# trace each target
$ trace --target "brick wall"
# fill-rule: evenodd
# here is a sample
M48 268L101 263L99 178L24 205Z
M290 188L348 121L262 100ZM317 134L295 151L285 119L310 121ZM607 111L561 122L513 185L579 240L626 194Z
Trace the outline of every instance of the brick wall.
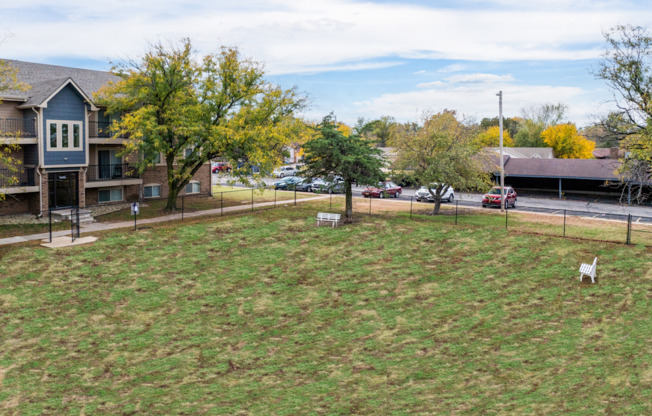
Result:
M29 212L29 194L15 194L13 195L5 195L4 200L0 201L0 215L6 215L23 214Z
M150 168L145 171L142 176L144 186L154 184L161 185L161 192L162 198L166 198L169 194L169 188L167 182L167 166L157 166L154 168ZM200 182L200 194L209 194L211 189L211 168L210 164L204 164L198 171L192 179ZM184 188L179 194L179 196L186 195Z

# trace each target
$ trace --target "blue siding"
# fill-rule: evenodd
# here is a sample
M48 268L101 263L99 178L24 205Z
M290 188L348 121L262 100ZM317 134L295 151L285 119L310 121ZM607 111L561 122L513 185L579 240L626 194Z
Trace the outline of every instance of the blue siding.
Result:
M48 166L55 165L69 165L74 166L86 164L86 139L85 135L86 127L84 122L85 116L86 106L83 99L73 87L69 85L63 89L48 102L47 107L43 111L43 127L42 125L43 137L44 165ZM48 151L47 146L49 139L48 120L71 121L81 122L81 151ZM72 144L72 135L71 137L71 146Z

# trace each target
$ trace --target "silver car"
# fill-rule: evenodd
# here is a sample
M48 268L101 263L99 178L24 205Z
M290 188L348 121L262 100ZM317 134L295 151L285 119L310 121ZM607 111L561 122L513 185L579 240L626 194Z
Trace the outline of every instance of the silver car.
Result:
M426 186L422 186L419 190L417 190L415 194L417 202L425 201L430 202L434 202L434 198ZM441 200L451 202L455 199L454 191L453 187L449 186L446 190L441 197ZM439 184L430 184L430 189L432 189L434 194L436 189Z

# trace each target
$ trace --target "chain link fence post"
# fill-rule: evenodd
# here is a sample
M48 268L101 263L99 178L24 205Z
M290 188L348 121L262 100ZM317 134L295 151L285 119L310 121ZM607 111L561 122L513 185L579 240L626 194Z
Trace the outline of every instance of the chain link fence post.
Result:
M508 230L508 210L509 209L505 208L505 229Z
M410 219L412 219L413 207L413 196L411 196L410 211Z
M564 211L564 215L563 232L563 236L565 239L566 233L566 220L567 212L565 208Z
M456 198L455 203L456 203L455 208L455 225L458 225L458 201Z
M223 196L224 192L222 191L223 192L219 192L221 193L220 204L221 216L223 216Z

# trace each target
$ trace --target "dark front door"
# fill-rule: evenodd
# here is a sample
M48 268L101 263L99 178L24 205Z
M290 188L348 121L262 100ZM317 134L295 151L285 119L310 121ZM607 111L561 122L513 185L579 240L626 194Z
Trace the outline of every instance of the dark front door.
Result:
M48 177L49 203L49 208L60 208L78 206L78 172L49 172Z

